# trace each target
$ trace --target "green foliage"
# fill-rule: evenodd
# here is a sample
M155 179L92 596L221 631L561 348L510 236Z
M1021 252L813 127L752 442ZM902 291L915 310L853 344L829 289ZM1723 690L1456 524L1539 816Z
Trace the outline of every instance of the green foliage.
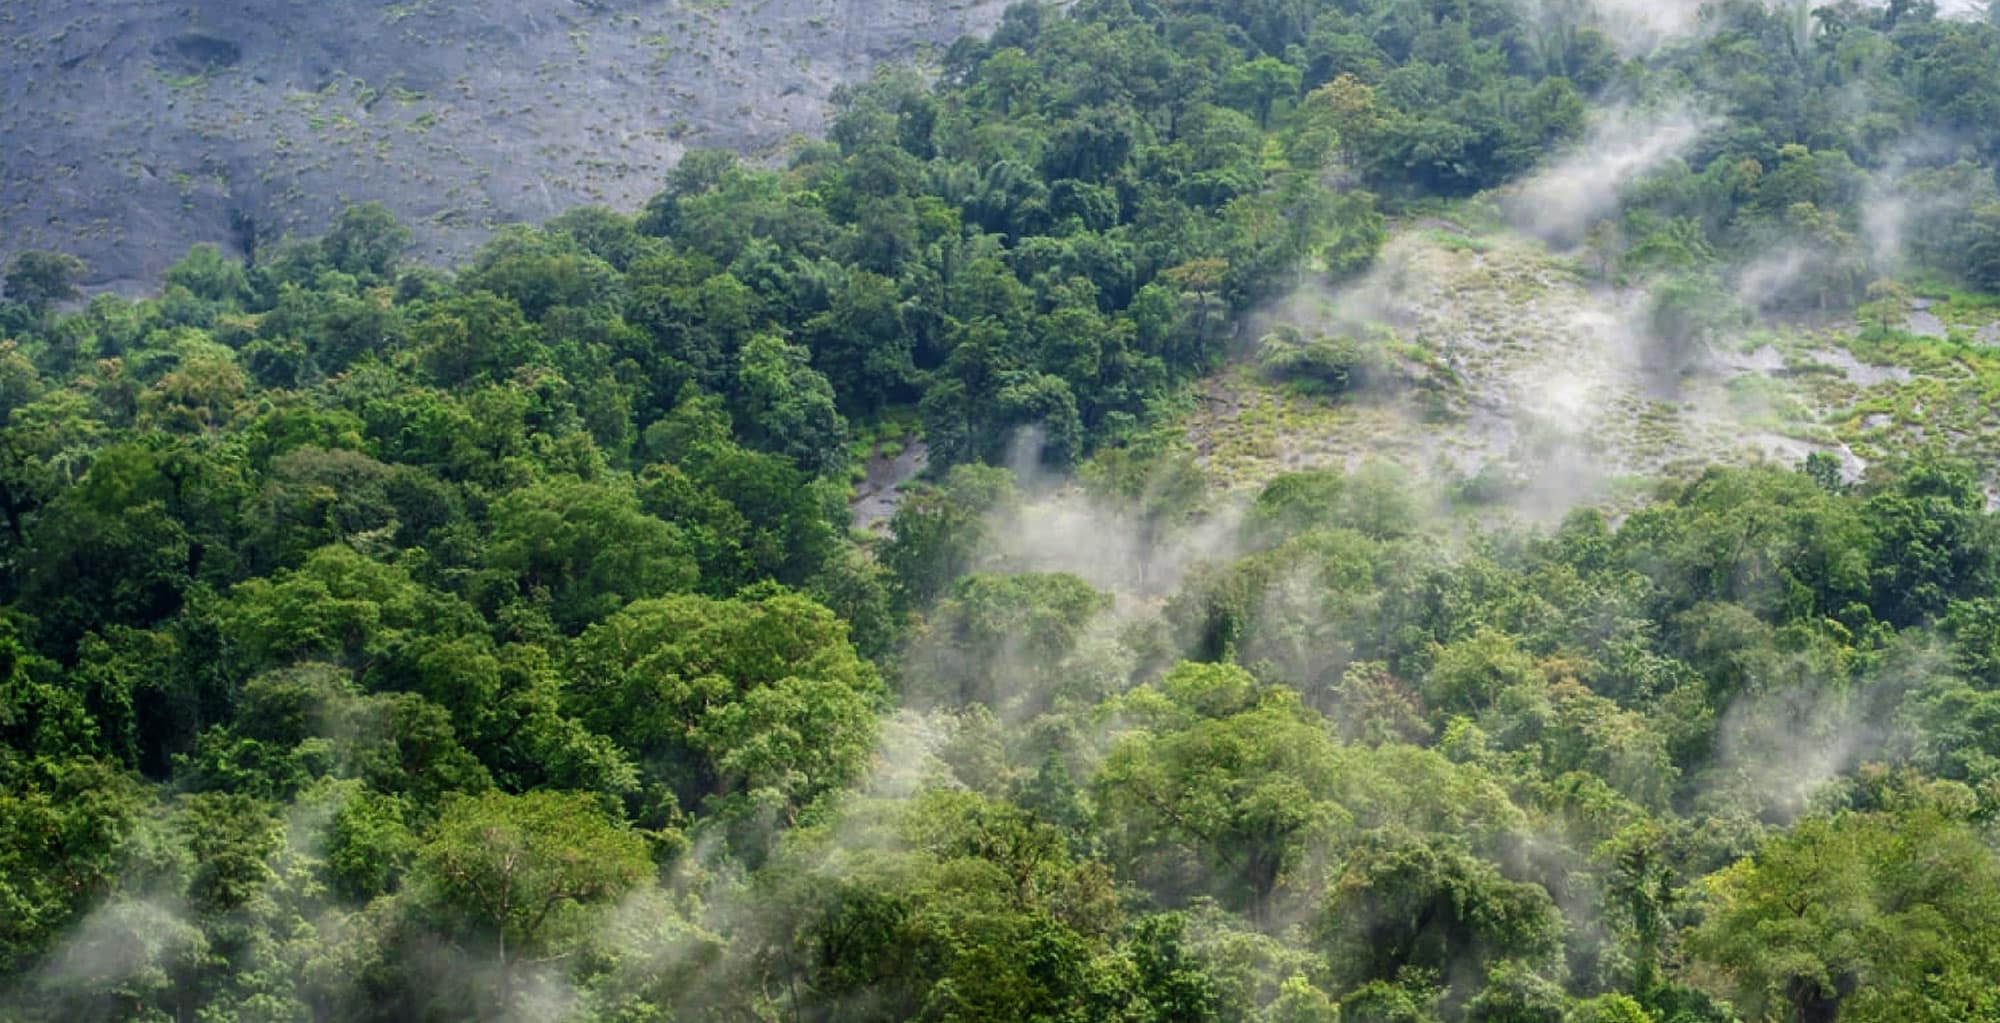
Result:
M988 541L988 516L1002 513L1016 497L1011 477L1004 470L988 467L956 466L940 487L912 495L899 506L891 521L891 537L882 547L879 555L896 580L899 600L907 607L924 607L969 569Z
M547 791L512 796L493 792L479 798L461 797L451 803L417 848L412 880L434 926L446 934L492 944L501 972L496 1007L502 1012L512 1007L515 963L570 949L588 927L592 911L637 886L651 873L644 840L629 829L606 819L596 801L585 795Z
M276 879L267 860L276 851L280 838L277 826L264 805L247 795L203 792L186 798L174 818L175 829L183 836L193 865L188 878L188 898L198 913L219 915L242 909Z
M1648 328L1663 346L1657 358L1661 368L1672 373L1684 372L1696 364L1704 348L1728 322L1728 307L1716 301L1716 296L1722 289L1716 280L1696 276L1678 276L1667 280L1654 289L1648 314Z
M1690 944L1697 954L1726 971L1737 1003L1752 1013L1837 1014L1843 1019L1976 1018L1992 1009L1990 989L1975 977L1990 976L2000 950L1994 945L1995 872L2000 862L1980 835L1945 809L1920 805L1895 813L1850 814L1802 822L1794 833L1773 840L1757 854L1710 878L1703 891L1713 908Z
M1230 880L1224 893L1261 919L1279 885L1322 849L1331 832L1347 823L1351 814L1328 799L1341 765L1323 724L1284 690L1260 694L1247 674L1232 667L1183 665L1164 679L1158 692L1142 689L1130 696L1130 714L1158 723L1116 744L1101 774L1099 799L1107 815L1106 828L1134 846L1133 856L1168 836L1193 845Z
M741 352L736 393L741 406L738 421L743 424L748 443L786 456L810 472L821 473L838 465L846 443L846 423L834 409L834 393L826 378L808 365L808 350L765 334L749 340Z
M378 203L365 203L344 209L320 244L326 260L333 269L365 281L386 278L411 242L411 233L387 208Z
M78 298L77 279L85 270L84 264L74 256L44 251L26 251L15 255L5 266L4 276L0 276L7 298L26 307L31 314L44 314L52 305Z
M8 823L0 837L0 904L6 908L0 924L0 962L12 974L44 952L78 914L112 887L124 865L124 846L140 812L142 793L132 779L100 761L86 758L26 758L10 749L0 753L0 820Z
M212 318L214 312L233 311L252 296L250 281L241 264L229 261L215 245L195 245L183 259L168 269L164 277L166 285L184 288L195 300L213 304L214 310L204 320Z
M1389 980L1412 968L1448 978L1451 998L1477 993L1468 1006L1468 1015L1494 1019L1541 1018L1552 999L1560 1012L1559 988L1548 982L1561 974L1558 966L1564 923L1547 892L1537 885L1507 880L1492 864L1472 858L1444 843L1389 831L1371 839L1348 865L1330 891L1321 938L1340 977L1349 983ZM1492 970L1488 978L1464 968L1468 963Z
M1564 1023L1645 1023L1651 1018L1642 1006L1625 995L1609 994L1577 1002L1562 1018Z
M1301 79L1301 71L1269 55L1236 65L1223 79L1218 94L1228 102L1245 107L1254 114L1260 127L1267 127L1274 104L1279 100L1297 95Z
M1062 697L1091 701L1104 694L1084 691L1086 683L1064 659L1075 650L1094 616L1109 605L1109 597L1070 574L973 575L962 578L928 615L924 626L912 636L901 667L903 700L912 706L963 706L978 704L1013 712L1038 713Z
M232 663L250 671L306 660L328 661L363 672L392 670L398 659L411 653L418 637L445 637L472 632L480 626L476 612L460 600L422 586L402 566L383 564L342 545L316 550L299 569L268 579L253 579L240 584L219 610L217 625L230 644Z
M363 900L392 891L417 852L418 840L406 823L406 803L402 798L361 790L352 791L336 812L328 833L327 870L335 885L349 898Z
M989 38L954 43L930 78L899 70L836 91L826 140L798 144L782 167L692 150L637 216L593 208L498 231L455 275L402 262L413 235L380 205L345 210L323 238L260 246L243 262L197 245L150 298L82 297L75 259L23 251L5 266L0 338L0 985L9 1019L344 1020L427 1019L1726 1023L1732 1019L1985 1020L2000 1014L1992 818L2000 806L2000 548L1978 470L1929 451L1892 452L1851 483L1827 454L1789 468L1690 469L1629 507L1542 524L1440 518L1434 492L1382 462L1280 476L1235 508L1199 438L1183 443L1164 418L1267 320L1355 281L1385 243L1385 211L1408 220L1513 180L1581 135L1595 96L1665 112L1689 92L1705 129L1591 213L1586 261L1607 287L1643 287L1649 348L1628 354L1665 385L1701 369L1710 345L1756 312L1832 320L1861 298L1862 340L1978 383L1977 346L1904 337L1906 266L1944 290L1999 281L2000 28L1919 8L1704 6L1697 33L1628 60L1587 10L1494 1L1013 6ZM1348 325L1319 337L1274 330L1253 354L1271 376L1324 396L1394 384L1420 343ZM1099 517L1069 545L1141 550L1133 588L1007 558L1046 470L1075 470ZM881 538L849 530L850 436L927 444L934 469L908 488ZM1928 378L1904 410L1943 444L1963 419ZM1447 239L1456 259L1491 264L1480 239Z
M1305 340L1273 334L1263 341L1261 355L1262 370L1274 380L1292 382L1323 395L1334 396L1365 386L1385 370L1384 359L1379 351L1350 337L1321 337Z
M852 781L872 750L881 685L872 667L858 658L848 641L846 626L824 608L796 594L779 593L756 600L715 600L688 595L638 601L585 631L575 646L565 701L583 723L639 756L647 776L667 785L684 807L707 799L768 793L793 806Z
M549 617L560 627L572 633L635 600L694 588L700 574L681 529L646 513L631 488L622 481L593 482L561 477L510 491L491 506L492 535L485 556L495 604L503 605L516 600L546 604Z

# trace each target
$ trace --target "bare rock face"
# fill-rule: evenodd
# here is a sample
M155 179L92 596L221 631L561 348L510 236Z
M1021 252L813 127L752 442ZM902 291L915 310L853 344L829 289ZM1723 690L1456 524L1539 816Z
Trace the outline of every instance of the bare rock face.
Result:
M996 24L1005 0L4 0L0 12L0 258L31 247L69 251L90 264L89 284L123 290L142 288L197 241L237 251L290 234L317 234L346 202L383 201L416 231L419 257L443 261L467 252L496 224L541 218L582 203L632 208L658 188L668 167L689 147L727 147L754 154L799 133L820 132L829 90Z

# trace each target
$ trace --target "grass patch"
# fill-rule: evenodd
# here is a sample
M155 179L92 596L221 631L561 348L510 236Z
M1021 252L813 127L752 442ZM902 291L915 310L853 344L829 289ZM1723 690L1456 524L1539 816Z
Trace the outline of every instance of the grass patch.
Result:
M1494 244L1487 240L1453 232L1440 228L1426 228L1418 232L1420 236L1433 243L1452 252L1484 254L1493 250Z

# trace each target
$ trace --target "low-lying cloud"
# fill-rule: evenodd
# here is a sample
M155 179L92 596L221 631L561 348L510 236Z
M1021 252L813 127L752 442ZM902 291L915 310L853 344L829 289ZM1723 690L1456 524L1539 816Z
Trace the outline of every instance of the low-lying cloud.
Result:
M1685 154L1714 122L1684 103L1656 108L1622 107L1606 110L1593 120L1584 137L1562 157L1508 189L1500 202L1514 228L1556 244L1571 245L1581 241L1592 226L1614 212L1626 189L1652 171Z

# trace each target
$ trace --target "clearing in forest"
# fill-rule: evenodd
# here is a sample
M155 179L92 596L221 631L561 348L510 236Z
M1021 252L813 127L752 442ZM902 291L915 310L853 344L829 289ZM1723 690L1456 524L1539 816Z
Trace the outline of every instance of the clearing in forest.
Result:
M1648 330L1649 296L1597 282L1576 259L1512 231L1466 232L1451 222L1431 218L1399 226L1369 274L1337 287L1305 286L1253 319L1251 350L1203 383L1184 425L1200 464L1225 491L1253 488L1281 472L1382 460L1434 478L1463 480L1487 499L1502 499L1526 514L1559 513L1580 501L1621 503L1655 480L1714 462L1773 460L1794 465L1816 450L1833 453L1847 478L1857 478L1870 463L1933 441L1990 464L2000 449L2000 349L1982 343L1999 333L1990 305L1944 291L1909 302L1902 323L1865 329L1853 322L1731 332L1706 344L1674 346ZM1346 377L1272 370L1285 354L1316 344L1336 345Z

